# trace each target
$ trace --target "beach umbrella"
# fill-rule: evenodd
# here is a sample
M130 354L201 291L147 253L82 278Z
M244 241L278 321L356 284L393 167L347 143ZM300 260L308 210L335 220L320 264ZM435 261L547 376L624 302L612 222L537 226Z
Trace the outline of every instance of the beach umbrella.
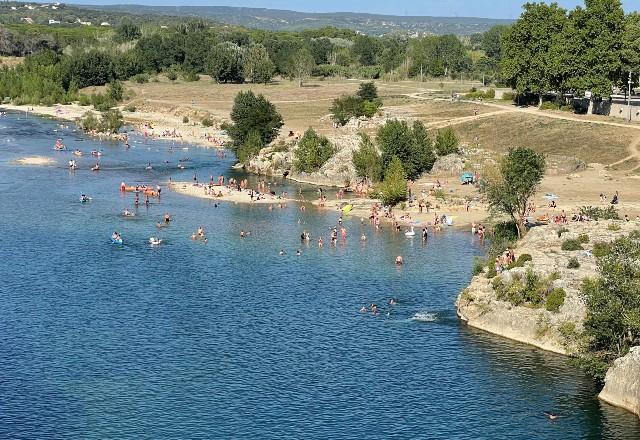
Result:
M548 200L555 200L559 198L558 196L552 193L549 193L545 194L544 198Z

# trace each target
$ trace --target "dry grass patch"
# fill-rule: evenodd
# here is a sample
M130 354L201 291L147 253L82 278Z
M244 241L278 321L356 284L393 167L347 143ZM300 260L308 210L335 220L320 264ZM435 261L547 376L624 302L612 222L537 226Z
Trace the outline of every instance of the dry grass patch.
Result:
M505 152L510 147L515 146L530 147L542 153L577 157L588 163L594 162L606 164L614 162L628 155L628 146L638 135L637 130L617 127L538 117L522 113L506 113L456 125L455 129L463 142L473 143L474 137L478 136L480 147L491 151Z

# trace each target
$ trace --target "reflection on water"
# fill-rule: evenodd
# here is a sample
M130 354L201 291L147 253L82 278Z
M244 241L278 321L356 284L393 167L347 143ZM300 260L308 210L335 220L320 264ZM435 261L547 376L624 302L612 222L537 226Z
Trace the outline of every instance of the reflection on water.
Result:
M640 437L638 418L599 402L592 382L563 358L470 329L456 320L453 299L469 280L472 257L483 250L470 236L450 230L430 238L428 245L389 231L376 232L357 218L346 218L349 236L344 246L317 248L317 236L327 237L338 215L310 207L302 213L295 204L285 209L215 203L164 192L161 199L136 209L136 218L124 219L118 214L125 208L133 209L133 195L118 193L119 183L156 183L229 174L231 159L217 159L213 151L135 139L130 150L117 143L96 141L61 129L53 122L13 115L1 119L2 137L11 141L0 143L0 228L2 232L0 301L0 438L333 438L543 438L548 439L593 438L631 439ZM71 148L103 150L100 173L87 171L95 158L83 156L75 173L65 170L70 153L56 153L50 148L60 135ZM53 156L58 163L50 167L18 167L10 161L29 155ZM201 224L208 233L208 245L188 238ZM271 179L275 190L297 194L298 186ZM158 231L155 225L167 211L175 218L169 227ZM111 246L108 236L117 229L124 237L124 246ZM358 313L361 306L377 302L380 314ZM555 411L563 416L553 424L544 417L543 411ZM153 248L146 242L152 234L162 237L163 245ZM298 239L303 229L311 232L312 242L305 246ZM408 264L398 269L392 262L401 253ZM177 169L178 159L190 157L186 170ZM94 198L89 204L78 203L81 192ZM239 238L240 229L253 231L250 238ZM364 231L369 238L364 245L357 238ZM304 187L305 193L314 198L316 189ZM144 170L149 161L155 169Z

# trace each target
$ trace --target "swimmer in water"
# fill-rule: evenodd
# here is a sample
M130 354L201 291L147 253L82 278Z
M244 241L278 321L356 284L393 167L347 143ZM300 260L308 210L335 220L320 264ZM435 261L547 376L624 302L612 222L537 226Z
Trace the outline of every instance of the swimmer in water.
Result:
M396 257L395 262L396 265L403 265L404 261L403 262L403 257L399 255L399 256Z
M301 256L301 252L299 248L296 252L296 256Z
M321 248L323 247L323 240L321 236L318 240L318 247Z
M397 301L393 298L392 297L389 301L389 305L396 305L397 303Z
M285 251L281 249L279 253L280 257L281 256L285 255Z
M367 239L366 235L363 233L360 238L361 241L366 241Z
M365 313L369 311L368 310L366 306L363 306L360 310L361 313Z

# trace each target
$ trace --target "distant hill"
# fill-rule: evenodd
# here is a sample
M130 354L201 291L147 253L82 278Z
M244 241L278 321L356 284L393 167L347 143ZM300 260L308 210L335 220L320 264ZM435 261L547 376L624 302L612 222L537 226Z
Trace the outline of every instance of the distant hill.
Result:
M82 7L89 9L136 14L169 15L203 18L227 24L269 30L295 30L312 29L330 26L349 29L372 35L382 35L392 33L427 34L443 35L448 34L467 35L483 32L498 24L510 24L512 20L463 17L394 16L359 13L311 13L272 9L219 6L153 6L131 5L87 5Z

